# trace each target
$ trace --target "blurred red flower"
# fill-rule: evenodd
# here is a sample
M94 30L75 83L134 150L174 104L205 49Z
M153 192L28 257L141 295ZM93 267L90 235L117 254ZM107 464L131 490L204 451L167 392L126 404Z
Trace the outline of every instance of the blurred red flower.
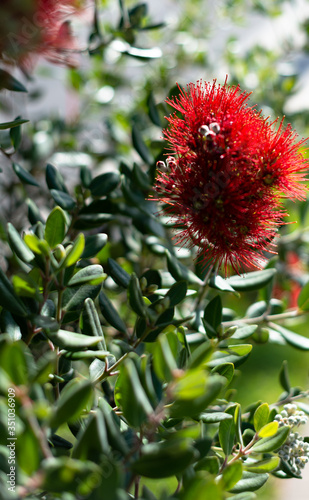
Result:
M216 264L223 266L226 275L230 265L235 272L253 266L259 268L265 263L264 251L274 252L273 241L283 217L287 215L282 205L282 196L304 200L307 188L299 181L304 181L307 162L298 150L305 140L298 140L290 125L284 129L282 124L275 130L276 122L271 123L252 107L248 106L247 101L250 94L241 92L240 88L199 81L195 84L190 83L186 90L180 89L179 97L168 99L167 103L177 111L168 117L169 127L163 132L173 155L164 162L158 162L158 173L155 187L159 199L163 204L163 212L169 215L178 226L177 243L198 245L204 265Z
M18 0L2 0L0 7L0 60L6 63L14 63L27 70L31 69L39 56L43 56L48 60L54 63L72 66L77 65L76 53L79 47L71 31L69 18L73 15L82 12L82 8L85 3L78 0L26 0L22 2Z

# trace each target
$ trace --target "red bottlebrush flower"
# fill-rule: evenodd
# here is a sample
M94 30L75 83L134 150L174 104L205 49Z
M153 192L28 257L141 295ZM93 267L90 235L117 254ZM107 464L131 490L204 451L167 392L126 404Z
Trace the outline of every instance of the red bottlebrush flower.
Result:
M296 142L297 136L289 126L284 130L281 122L277 131L271 123L252 107L248 106L247 101L250 94L240 91L240 87L232 87L199 81L188 85L187 90L181 90L178 98L168 99L167 103L177 111L168 117L169 126L163 133L174 156L158 164L158 174L155 187L160 201L164 203L163 212L169 215L181 229L177 236L178 243L198 245L205 265L216 264L223 266L227 275L229 264L237 273L245 267L261 267L265 262L264 251L273 251L274 246L272 242L286 212L283 208L281 200L282 196L300 199L305 199L306 188L298 182L305 180L306 161L298 150L303 141Z
M25 69L32 69L34 63L39 56L43 56L51 62L71 66L76 66L76 52L78 48L76 41L71 32L69 21L70 16L82 12L82 4L80 0L29 0L22 2L18 0L2 0L0 8L0 60L6 63L15 63Z

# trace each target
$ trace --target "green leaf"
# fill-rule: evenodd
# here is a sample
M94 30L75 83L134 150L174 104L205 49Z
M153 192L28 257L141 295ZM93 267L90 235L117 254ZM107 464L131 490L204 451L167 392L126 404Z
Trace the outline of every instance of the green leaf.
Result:
M120 182L120 175L116 172L109 172L100 175L94 178L91 182L89 186L92 196L97 197L101 197L105 196L109 194L116 189Z
M117 311L109 299L102 290L99 296L99 304L101 312L107 322L117 330L122 333L126 334L127 329L125 324L119 315Z
M153 357L153 361L154 369L156 374L160 380L164 381L169 382L174 379L174 373L177 368L177 364L170 345L167 335L161 334L158 338L154 348Z
M234 495L231 497L229 497L229 500L254 500L257 498L255 494L252 492L245 492L243 493L239 493L241 494Z
M39 301L42 300L40 295L39 288L35 280L32 279L30 275L22 272L20 272L12 277L12 281L14 289L17 295L23 297L31 297Z
M173 284L169 291L166 293L165 297L168 297L170 300L170 307L173 307L179 303L186 297L187 289L187 285L185 281L180 281L178 282Z
M237 331L231 336L231 340L232 339L242 340L247 338L254 334L258 327L258 325L249 325L242 327L237 329Z
M37 362L36 371L31 378L31 383L37 383L42 385L49 381L49 375L54 373L57 365L57 356L56 351L48 351L42 355Z
M249 472L260 473L266 473L271 472L277 468L279 466L280 462L280 458L276 456L272 456L272 457L265 459L266 460L252 462L246 461L244 465L245 470L248 470Z
M284 427L280 427L274 436L262 438L258 442L254 444L252 448L251 447L252 452L261 453L267 453L275 450L281 447L285 441L290 431L290 427L286 426L282 426Z
M109 273L111 277L112 277L116 284L123 287L124 288L128 288L130 281L130 275L114 260L110 258L108 259Z
M10 129L10 135L11 141L15 151L17 151L21 143L22 137L21 126L17 126ZM21 119L20 118L20 116L17 116L15 120Z
M8 241L12 251L14 252L16 256L24 262L29 263L34 259L35 255L28 247L23 240L15 228L11 223L8 223L7 226Z
M101 283L106 279L107 275L103 271L102 265L96 264L86 266L86 267L78 271L73 276L68 282L68 286L75 286L87 283L91 285L97 285Z
M212 359L208 362L208 367L213 368L224 363L233 363L235 367L237 367L244 363L248 357L250 353L250 351L247 355L241 356L235 353L231 354L226 353L218 351L217 351L212 355ZM244 349L249 350L249 346ZM251 345L251 349L252 351L252 347Z
M210 280L209 282L209 286L213 288L217 289L221 291L231 292L233 293L237 296L239 296L238 292L236 292L232 286L228 283L226 279L224 279L219 275L213 275Z
M0 130L11 129L15 127L17 127L25 123L29 122L29 120L20 119L16 119L16 120L9 122L1 123L0 126Z
M200 370L196 369L187 371L184 376L176 381L173 387L174 402L170 408L170 416L173 418L181 418L185 417L196 416L205 410L212 401L214 401L219 394L225 382L225 379L216 374L209 377L204 370Z
M261 428L265 426L268 423L270 411L268 403L264 403L259 406L258 407L255 412L254 415L253 421L256 432L259 432Z
M69 351L64 353L63 355L66 359L75 360L91 359L95 358L100 360L102 361L111 356L111 352L104 350L87 350L85 351L73 351L75 352Z
M125 324L119 315L117 311L111 302L102 290L99 295L99 304L101 312L106 321L117 330L122 333L126 334L127 330Z
M266 438L274 436L278 430L279 424L277 421L272 421L274 422L270 422L265 425L259 430L258 434L260 438Z
M132 309L136 314L142 317L146 317L146 306L143 299L142 293L140 287L139 281L135 273L134 272L131 276L128 291L129 302Z
M281 367L279 375L279 380L281 385L285 391L289 393L291 389L291 386L289 378L288 369L288 364L286 360L284 360Z
M136 186L143 191L147 191L151 188L149 176L145 173L137 163L134 163L132 175L133 180Z
M80 311L83 305L84 301L88 298L95 299L101 290L101 285L92 285L86 284L88 285L83 285L75 287L66 288L63 295L62 305L64 310L68 312L73 311Z
M276 273L276 269L272 268L260 271L252 272L245 274L241 276L234 276L226 280L229 285L233 287L237 291L242 292L256 290L262 288L268 284L272 280Z
M132 142L134 147L141 157L146 164L151 165L153 164L154 160L150 152L143 139L140 131L136 124L134 124L132 128Z
M57 206L52 211L49 215L46 222L44 237L48 244L49 244L50 248L54 249L57 245L62 243L64 239L66 232L66 222L65 215L62 209Z
M215 423L220 422L224 420L229 420L233 419L233 415L223 412L212 412L208 413L201 413L199 416L199 420L206 423Z
M279 332L286 342L296 348L301 350L308 351L309 349L309 338L299 335L279 325L272 324L272 328L278 332Z
M207 474L206 474L202 476L199 476L196 475L191 478L187 484L182 495L181 496L181 500L206 500L206 498L210 500L221 500L224 498L221 486L214 481L214 479Z
M37 206L30 198L26 199L26 203L28 207L28 218L31 224L34 225L39 222L43 223L45 222Z
M61 269L72 266L73 265L80 259L84 250L85 244L85 237L83 233L79 233L72 245L67 247L66 250L66 254L64 258L62 260L59 265L59 269Z
M62 391L51 416L49 423L50 427L56 429L64 423L75 421L86 407L91 397L92 397L93 389L91 382L87 380L81 381L75 378L69 382Z
M267 474L256 474L248 471L244 471L242 478L230 491L236 493L247 492L244 494L248 495L248 492L254 491L262 487L268 479L269 475ZM236 500L245 500L246 498L237 497L239 498ZM247 498L255 498L250 496ZM235 497L230 497L233 498Z
M228 347L224 347L223 346L222 351L225 351L229 353L235 354L238 356L244 356L248 355L251 351L252 349L252 345L250 344L240 344L236 345L229 345Z
M22 317L27 317L28 313L26 308L23 302L17 296L11 283L8 279L0 267L0 306L12 313Z
M236 434L236 429L235 424L234 417L232 413L227 412L225 413L232 414L233 418L220 421L219 428L219 437L220 445L226 457L230 455L234 445Z
M94 337L73 332L60 329L56 332L50 331L46 331L46 335L54 344L62 349L73 351L78 351L87 348L93 347L102 342L102 336Z
M155 479L168 477L179 474L191 464L197 457L197 453L192 444L192 440L187 438L182 438L156 443L151 443L143 446L141 450L141 456L133 463L131 467L134 473L147 477Z
M231 382L234 376L234 367L233 363L223 363L217 366L212 369L212 373L217 373L222 376L226 378L229 384Z
M99 349L105 350L107 349L105 340L98 313L95 304L91 298L87 298L84 303L84 307L83 312L81 317L81 321L82 325L81 326L82 332L88 335L95 337L102 337L101 343L96 347Z
M50 164L47 164L46 169L46 182L49 189L50 190L63 191L61 192L68 193L63 177L56 167Z
M167 260L167 264L168 270L172 276L176 281L180 281L184 280L194 284L202 285L203 281L199 278L189 269L185 266L174 256L167 250L165 250Z
M2 349L0 358L1 362L1 367L7 374L12 382L16 385L22 385L27 383L29 376L29 368L28 364L29 362L33 364L33 359L29 354L25 345L22 341L11 343L7 343Z
M149 116L152 122L159 127L162 127L161 119L160 118L153 94L153 92L150 92L147 101Z
M85 247L81 257L84 259L88 259L96 256L102 249L106 244L107 242L107 235L103 233L99 233L94 235L86 236L85 241Z
M200 367L207 365L207 363L210 357L214 350L214 348L209 340L206 340L194 350L189 360L188 366L191 370L192 369Z
M127 359L121 367L119 376L116 382L115 389L115 402L122 410L124 416L130 425L134 427L138 427L153 413L153 409L143 388L134 363L132 359Z
M219 295L215 296L207 305L204 311L203 323L205 327L208 338L214 338L218 336L217 329L221 325L222 319L222 303L221 299Z
M92 459L94 462L99 454L104 453L108 453L110 452L105 421L100 410L97 410L97 413L91 414L87 420L85 427L82 427L76 438L76 442L72 454L72 458L83 460Z
M68 194L62 191L57 190L55 189L51 189L50 191L51 195L56 203L58 205L64 210L69 211L73 210L76 206L76 201Z
M66 457L55 457L44 459L41 464L42 468L42 483L41 488L49 492L53 492L61 494L64 492L73 494L77 497L87 497L95 487L99 485L101 481L102 472L99 466L91 461L82 461L73 459L65 456Z
M86 165L82 165L80 169L80 176L81 182L84 187L88 188L91 182L92 178L92 173L90 169Z
M309 310L309 280L304 286L301 291L298 297L297 303L300 310L306 311Z
M25 243L31 251L39 255L44 255L42 256L48 257L50 252L49 246L47 242L43 239L39 239L34 233L29 233L24 236L24 241Z
M224 469L220 478L220 482L222 486L225 491L228 491L235 486L238 481L242 478L242 464L240 460L237 461L229 465Z
M11 91L20 92L27 92L27 90L23 84L16 79L9 73L6 71L2 69L0 69L0 89L4 88Z
M18 164L14 162L13 163L13 169L14 171L18 177L23 183L39 187L40 185L32 175L26 170Z
M118 418L118 426L117 423L117 418L114 412L111 407L104 398L100 398L98 406L101 410L103 414L106 426L108 437L108 441L113 449L120 452L124 457L128 454L130 450L125 439L120 431L120 423Z
M20 469L25 473L30 476L37 470L40 465L39 447L38 436L35 436L32 429L27 425L23 432L18 436L18 446L16 450L16 460ZM8 444L12 444L9 441Z

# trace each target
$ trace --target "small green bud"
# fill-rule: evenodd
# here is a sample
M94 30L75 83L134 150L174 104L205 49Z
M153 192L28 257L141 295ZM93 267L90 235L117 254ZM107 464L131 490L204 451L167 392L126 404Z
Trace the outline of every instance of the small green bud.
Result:
M57 261L58 262L59 262L64 258L66 254L65 249L62 244L58 244L54 251L54 256Z

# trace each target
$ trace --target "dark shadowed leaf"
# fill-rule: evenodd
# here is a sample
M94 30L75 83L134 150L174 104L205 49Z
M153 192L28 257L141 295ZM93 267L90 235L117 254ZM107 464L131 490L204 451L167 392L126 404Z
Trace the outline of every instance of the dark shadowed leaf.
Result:
M68 288L65 291L63 295L63 309L66 311L77 311L81 309L86 298L90 298L95 299L99 293L101 289L101 285L90 285L88 284L80 286Z
M141 451L141 457L136 460L132 465L133 472L146 477L154 478L166 478L180 473L185 469L197 458L198 454L192 445L193 444L191 439L182 438L169 441L148 444L144 446Z
M130 280L130 275L114 260L110 258L108 259L109 273L113 279L118 285L123 287L126 288L129 286Z
M126 326L125 324L119 315L116 309L108 298L102 290L99 295L99 304L101 312L107 322L117 330L125 334L126 332Z
M16 119L16 120L10 122L0 123L0 130L11 129L15 127L17 127L25 123L29 122L29 120L20 119Z
M86 259L91 258L97 255L107 243L107 235L104 233L100 233L94 235L86 236L85 241L85 246L84 250L82 254L82 258Z
M0 267L0 306L1 306L10 312L19 316L25 317L28 315L27 310L23 302L17 296L11 283L8 279Z
M49 423L51 427L56 429L65 422L76 420L87 405L93 393L93 388L91 382L87 380L81 381L75 378L67 384L61 393L50 419Z
M159 113L157 109L155 100L153 94L153 92L150 92L150 93L147 100L148 110L149 116L152 122L159 127L162 127L162 125Z
M147 309L145 304L143 298L140 286L139 281L135 273L134 272L131 276L128 289L128 293L129 301L130 305L134 312L140 316L145 317L147 312Z
M32 175L26 170L18 164L14 162L13 165L13 169L16 174L18 177L23 183L35 186L40 186L40 185Z
M143 139L140 131L137 125L135 123L132 128L132 139L133 145L136 150L139 154L145 163L150 165L152 164L154 160L150 152Z
M105 196L112 192L119 185L120 181L120 175L116 172L109 172L100 175L94 178L91 182L89 186L92 196L99 196L97 197Z
M16 254L16 256L24 262L29 263L35 258L34 253L30 250L21 237L18 232L12 224L8 222L7 227L8 240L12 251Z
M9 73L6 71L2 69L0 69L0 89L4 88L11 91L20 92L27 92L27 90L24 85L15 78Z
M76 201L70 195L65 192L54 189L50 190L51 195L56 203L58 205L63 209L69 211L74 209L76 205Z
M52 189L63 192L68 193L62 174L60 173L58 169L51 164L47 164L46 169L46 182L49 189L52 190Z
M73 351L78 351L87 348L93 348L101 342L102 342L102 336L94 337L64 330L61 329L56 332L50 331L46 331L46 335L54 344L62 349Z
M153 413L153 410L145 391L142 385L136 368L133 360L128 358L121 367L120 374L117 380L115 388L115 403L122 409L124 416L130 425L134 427L139 427L146 420L149 415Z
M203 281L184 265L174 256L167 250L165 250L167 261L167 266L170 273L176 281L184 280L194 284L202 285Z

